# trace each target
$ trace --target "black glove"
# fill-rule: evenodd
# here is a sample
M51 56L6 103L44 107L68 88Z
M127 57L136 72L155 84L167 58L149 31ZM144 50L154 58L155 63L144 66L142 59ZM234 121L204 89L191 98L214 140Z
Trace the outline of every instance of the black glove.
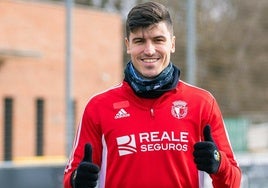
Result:
M92 163L92 146L88 143L87 143L84 148L84 157L83 159L76 170L73 172L72 177L72 184L73 188L94 188L97 184L99 168L96 164Z
M216 145L215 144L211 135L210 126L208 125L206 125L203 131L204 137L204 141L196 143L194 146L194 151L193 153L194 157L194 161L196 164L198 170L204 171L210 174L212 174L217 173L220 163L221 157L220 159L220 154Z

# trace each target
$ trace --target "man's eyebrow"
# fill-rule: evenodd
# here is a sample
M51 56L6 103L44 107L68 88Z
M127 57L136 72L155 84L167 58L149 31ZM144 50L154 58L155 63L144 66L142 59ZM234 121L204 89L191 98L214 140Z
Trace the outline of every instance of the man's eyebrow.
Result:
M158 35L160 36L156 36L152 38L158 39L156 38L161 38L165 39L167 37L163 35Z
M158 35L151 38L154 38L152 39L163 38L163 39L167 37L163 35ZM144 40L145 38L141 36L142 37L136 37L131 40Z

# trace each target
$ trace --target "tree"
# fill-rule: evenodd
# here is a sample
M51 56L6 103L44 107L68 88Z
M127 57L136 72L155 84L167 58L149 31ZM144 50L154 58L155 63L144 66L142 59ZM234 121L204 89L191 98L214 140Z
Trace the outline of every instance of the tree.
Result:
M263 112L267 111L268 96L268 74L266 73L268 69L268 48L267 37L268 23L266 18L268 17L268 0L262 0L254 1L250 0L204 0L200 1L196 1L197 5L196 16L197 30L197 62L198 66L197 73L197 85L210 91L217 99L221 107L224 114L228 116L238 116L243 114L247 111ZM172 57L172 61L182 70L181 79L186 77L185 72L186 62L185 64L186 36L186 0L156 0L169 8L174 24L174 31L176 38L176 52ZM106 10L119 12L124 20L131 6L138 3L147 2L144 0L130 0L126 1L118 0L75 0L76 3L97 7ZM124 49L124 64L129 58Z
M268 101L267 94L267 81L268 77L266 71L268 67L267 58L267 52L268 44L265 40L267 33L267 13L268 3L264 0L256 1L244 0L242 4L240 0L234 0L230 1L225 1L226 5L224 10L218 19L207 15L207 8L202 7L199 19L199 46L198 50L199 66L199 80L206 80L206 82L199 82L200 86L211 90L219 100L220 104L223 108L224 113L230 115L240 115L247 111L263 111L267 110L266 105ZM208 10L212 10L211 6Z

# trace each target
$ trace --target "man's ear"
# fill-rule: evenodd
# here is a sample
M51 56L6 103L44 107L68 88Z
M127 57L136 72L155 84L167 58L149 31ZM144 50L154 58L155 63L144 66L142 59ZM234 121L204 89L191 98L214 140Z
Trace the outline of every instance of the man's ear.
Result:
M129 41L127 37L125 37L125 43L127 51L126 50L127 54L130 54Z
M175 45L176 37L174 36L172 36L172 44L171 53L174 53L175 51Z

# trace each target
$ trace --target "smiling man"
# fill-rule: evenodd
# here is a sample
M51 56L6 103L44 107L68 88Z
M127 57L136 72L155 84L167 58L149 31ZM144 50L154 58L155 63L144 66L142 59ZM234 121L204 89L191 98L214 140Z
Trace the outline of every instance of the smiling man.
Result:
M161 4L153 2L140 4L132 8L127 17L125 42L127 51L131 58L124 71L125 77L121 84L91 98L85 108L74 143L74 147L65 170L64 183L64 188L85 188L98 186L102 188L189 188L199 188L203 187L200 173L208 173L212 179L213 187L218 188L240 188L241 173L232 151L219 107L214 97L207 91L190 85L179 79L180 71L170 60L171 54L175 52L175 38L171 19L168 10Z
M135 29L135 31L131 32L129 36L125 39L127 48L127 52L131 57L133 65L140 74L145 78L152 79L157 76L169 65L170 61L170 55L175 52L175 36L172 35L171 27L167 27L168 22L162 22L143 28Z

